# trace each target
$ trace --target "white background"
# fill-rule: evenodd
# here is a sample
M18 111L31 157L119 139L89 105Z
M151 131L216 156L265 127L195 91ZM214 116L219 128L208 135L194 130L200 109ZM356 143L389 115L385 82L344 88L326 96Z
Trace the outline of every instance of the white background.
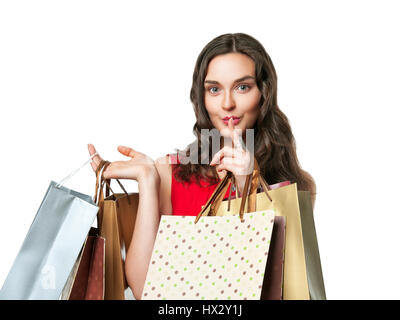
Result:
M127 145L155 159L193 142L192 129L195 119L189 96L194 65L200 50L219 34L241 32L250 34L262 43L272 59L278 74L278 104L289 118L297 143L298 156L303 168L313 174L317 187L315 218L327 295L328 299L399 299L400 274L399 242L400 238L399 182L399 90L400 58L398 1L135 1L4 1L0 2L0 55L1 159L0 284L2 284L15 258L51 180L59 181L88 159L87 143L93 143L104 158L112 161L125 159L116 149L118 145ZM88 165L66 184L70 188L92 195L94 191L94 174ZM137 182L125 182L129 191L137 191Z

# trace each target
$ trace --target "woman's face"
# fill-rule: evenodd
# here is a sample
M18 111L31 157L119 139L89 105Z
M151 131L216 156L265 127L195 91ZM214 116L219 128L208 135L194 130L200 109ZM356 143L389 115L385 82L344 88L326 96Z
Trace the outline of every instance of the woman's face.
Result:
M233 116L235 129L242 129L245 136L245 129L253 128L259 113L259 105L261 93L256 84L255 75L255 64L253 60L245 54L237 53L229 53L214 57L209 63L204 83L205 91L205 105L212 123L216 129L220 131L225 128L228 128L228 118Z

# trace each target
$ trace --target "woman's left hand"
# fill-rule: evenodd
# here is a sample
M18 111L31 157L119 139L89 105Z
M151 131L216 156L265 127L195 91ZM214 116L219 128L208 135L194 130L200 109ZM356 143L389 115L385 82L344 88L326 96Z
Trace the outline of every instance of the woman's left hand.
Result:
M224 170L229 171L232 173L235 179L238 188L241 195L242 194L244 187L246 176L250 174L253 170L254 166L254 156L250 154L248 150L244 148L240 140L241 139L237 131L235 131L232 118L230 118L228 124L228 130L227 134L231 139L233 143L233 147L228 145L224 147L215 154L210 164L212 166L216 165L216 169L219 173Z

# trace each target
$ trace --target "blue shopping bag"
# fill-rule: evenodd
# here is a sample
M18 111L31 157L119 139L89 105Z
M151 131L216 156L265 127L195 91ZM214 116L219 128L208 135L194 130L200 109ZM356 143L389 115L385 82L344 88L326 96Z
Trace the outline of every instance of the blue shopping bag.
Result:
M52 181L49 186L20 250L11 268L0 292L0 299L11 299L15 300L30 299L37 300L41 299L50 300L59 300L63 288L73 267L90 229L98 212L98 208L90 196L71 190L59 183ZM64 181L77 172L80 168L63 180ZM91 160L90 158L81 168Z

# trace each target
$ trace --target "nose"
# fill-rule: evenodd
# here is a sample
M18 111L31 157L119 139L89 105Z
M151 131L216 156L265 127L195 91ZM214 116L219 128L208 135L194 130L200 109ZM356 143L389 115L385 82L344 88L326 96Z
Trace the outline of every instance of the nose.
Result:
M222 103L222 108L227 111L229 111L235 108L235 102L233 98L231 93L229 92L227 93L225 93Z

